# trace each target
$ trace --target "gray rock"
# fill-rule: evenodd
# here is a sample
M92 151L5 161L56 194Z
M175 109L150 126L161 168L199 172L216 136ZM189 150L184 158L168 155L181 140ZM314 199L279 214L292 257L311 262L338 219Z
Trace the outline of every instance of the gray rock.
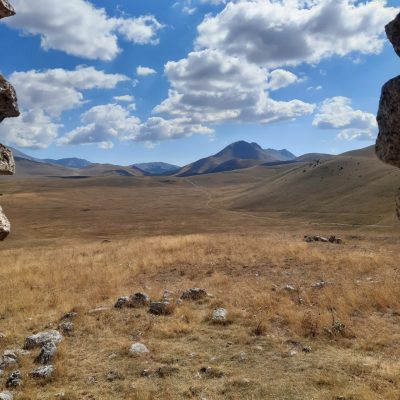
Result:
M6 118L13 117L17 117L20 115L17 103L17 98L16 93L12 85L8 82L5 79L1 74L0 77L0 122Z
M208 294L206 290L201 288L191 288L182 293L181 299L186 300L195 300L193 301L200 300L206 298Z
M9 17L15 15L15 13L14 9L11 5L8 0L0 0L0 19L7 17Z
M222 308L218 308L214 310L213 310L211 318L212 321L217 323L221 323L226 322L227 318L227 313L226 309Z
M0 358L0 370L2 370L13 364L15 364L17 361L17 356L13 351L7 350L6 350Z
M382 161L395 166L400 167L400 76L390 80L383 86L381 96L377 118L377 120L379 127L379 132L376 144L376 154Z
M143 307L149 305L151 300L150 299L150 298L146 293L138 292L136 293L135 293L130 297L129 306L132 307Z
M74 326L73 322L69 321L64 321L60 323L58 327L63 333L64 334L69 335L73 332Z
M385 27L386 33L389 40L392 44L396 53L400 58L400 14L398 14L396 18Z
M50 331L43 332L30 336L25 339L24 347L22 347L26 350L29 350L37 347L41 347L49 343L57 344L62 341L62 336L58 331L54 330L50 330Z
M40 353L35 359L35 363L45 365L49 363L51 361L55 354L57 349L56 344L53 342L47 342L42 348Z
M149 311L151 314L158 315L168 315L172 314L173 310L172 302L165 300L162 301L158 302L151 302L150 304Z
M113 307L121 309L119 308L127 307L129 303L129 297L127 296L122 296L117 299L117 301Z
M147 347L144 344L140 343L135 343L130 346L129 352L134 355L138 355L146 353L149 353L149 351Z
M46 366L40 367L31 371L30 375L34 378L41 379L45 379L51 377L55 370L54 366L50 365L48 365Z
M112 382L116 380L121 380L125 378L119 373L115 371L111 371L107 373L106 379L111 382Z
M11 226L9 221L3 212L1 205L0 208L0 241L2 241L9 235L11 230Z
M16 370L9 375L6 382L6 388L10 389L11 388L18 388L22 383L22 376L20 370Z
M15 163L12 152L8 148L1 144L0 145L0 175L11 175L15 173Z
M13 396L12 393L8 392L0 392L0 400L13 400Z

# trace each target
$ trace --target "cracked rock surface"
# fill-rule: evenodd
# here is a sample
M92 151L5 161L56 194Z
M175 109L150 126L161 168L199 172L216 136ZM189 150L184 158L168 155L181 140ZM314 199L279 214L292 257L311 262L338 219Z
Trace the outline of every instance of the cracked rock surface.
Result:
M15 13L14 9L11 5L8 0L0 0L0 19L2 18L9 17L15 15Z

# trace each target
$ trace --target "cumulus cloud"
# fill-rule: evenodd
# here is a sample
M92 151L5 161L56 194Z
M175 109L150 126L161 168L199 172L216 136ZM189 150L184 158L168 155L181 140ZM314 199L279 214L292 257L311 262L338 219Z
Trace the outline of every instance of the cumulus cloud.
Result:
M190 53L188 57L177 62L168 62L165 67L165 72L170 82L171 88L168 98L154 109L155 113L164 114L174 118L190 119L193 124L215 124L231 121L268 123L295 118L312 112L315 107L311 104L305 103L299 100L285 101L276 101L270 98L267 89L277 89L293 82L297 79L295 75L282 70L269 73L264 69L237 57L227 56L217 50L205 50Z
M58 137L58 130L64 125L53 122L51 118L42 111L38 109L23 111L20 117L15 119L5 119L0 126L0 136L2 140L6 142L22 148L27 148L38 149L47 147Z
M62 113L84 104L84 91L91 89L112 89L120 82L128 80L124 75L116 74L107 74L92 67L79 67L74 70L56 69L41 71L34 70L23 72L15 72L10 76L10 80L17 90L19 103L22 113L21 117L5 120L0 126L0 137L5 141L20 147L37 148L45 148L57 138L59 130L62 126L58 120Z
M119 96L114 96L113 99L120 102L132 102L134 101L134 97L130 95L123 95Z
M40 36L42 48L46 50L52 49L59 50L71 55L89 59L98 59L106 61L114 59L120 51L118 44L118 35L129 42L137 44L158 44L157 33L163 26L152 16L142 16L134 18L112 18L107 15L105 9L97 8L88 1L78 0L58 1L55 7L54 0L42 0L38 1L26 0L16 0L12 3L18 11L17 15L5 22L11 27L21 30L27 34Z
M269 67L276 67L306 63L319 63L322 59L335 55L344 56L354 52L361 54L372 54L380 52L384 43L382 36L383 31L382 27L393 18L397 10L386 6L386 1L375 0L361 3L350 0L239 0L227 4L223 11L216 15L208 15L198 27L199 36L196 41L197 49L219 49L227 54L246 58L250 62Z
M377 124L375 115L361 110L356 110L352 108L351 99L340 96L324 100L318 109L313 121L313 125L321 129L329 129L340 130L338 137L339 139L348 140L352 140L356 139L361 140L371 140L376 135L377 129Z
M139 76L146 76L156 74L156 71L154 69L147 67L142 66L138 66L136 70L136 74Z
M58 144L63 145L92 144L96 144L101 148L107 149L113 147L113 140L124 138L128 139L136 137L140 127L140 120L130 114L128 110L122 106L117 104L108 104L93 107L81 115L81 119L82 125L69 132L58 140Z

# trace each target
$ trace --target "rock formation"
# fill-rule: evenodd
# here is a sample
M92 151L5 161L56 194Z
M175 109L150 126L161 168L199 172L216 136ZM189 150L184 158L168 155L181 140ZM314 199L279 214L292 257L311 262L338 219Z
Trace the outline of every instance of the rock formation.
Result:
M377 119L379 127L379 133L376 144L376 154L382 161L395 166L400 167L400 76L390 80L383 86L382 91ZM392 44L396 53L400 56L400 13L396 18L385 27L386 33L389 40ZM397 210L397 214L400 220L400 191L396 198Z
M19 116L19 113L16 94L14 89L10 83L6 81L4 77L0 75L0 123L6 118L15 117ZM0 175L12 175L15 171L15 165L12 152L4 146L0 144ZM0 241L4 240L10 232L10 224L7 218L4 214L0 206ZM14 15L15 12L8 0L0 0L0 19Z

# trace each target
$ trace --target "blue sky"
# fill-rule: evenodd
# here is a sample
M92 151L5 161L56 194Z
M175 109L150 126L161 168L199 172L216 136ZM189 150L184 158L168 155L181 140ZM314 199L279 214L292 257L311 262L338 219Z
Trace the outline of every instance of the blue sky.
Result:
M0 51L2 55L0 70L16 87L22 114L21 118L6 120L0 127L0 140L32 155L43 158L80 157L96 162L127 164L150 161L163 161L182 165L216 152L229 143L239 140L255 141L264 147L286 148L298 155L308 152L337 153L373 144L377 131L375 116L382 84L398 74L400 62L384 35L384 27L400 10L397 1L307 0L194 0L190 1L150 0L71 0L67 2L60 0L13 0L18 15L0 22Z

